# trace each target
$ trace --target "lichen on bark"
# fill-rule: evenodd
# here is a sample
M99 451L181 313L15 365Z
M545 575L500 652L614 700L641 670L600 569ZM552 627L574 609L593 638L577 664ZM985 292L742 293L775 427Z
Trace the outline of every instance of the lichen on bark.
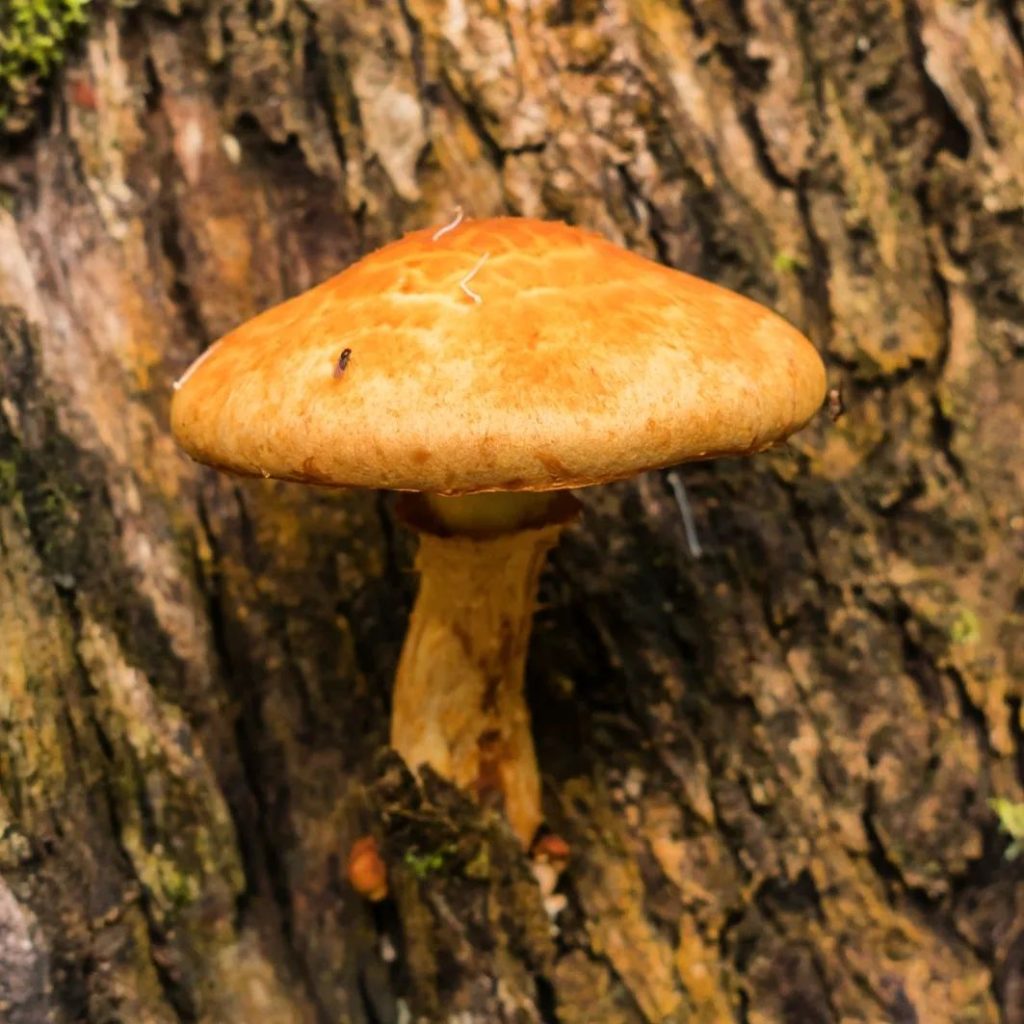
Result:
M38 98L50 75L64 62L69 45L86 23L90 0L7 0L0 10L0 134L23 131L30 124L32 105Z

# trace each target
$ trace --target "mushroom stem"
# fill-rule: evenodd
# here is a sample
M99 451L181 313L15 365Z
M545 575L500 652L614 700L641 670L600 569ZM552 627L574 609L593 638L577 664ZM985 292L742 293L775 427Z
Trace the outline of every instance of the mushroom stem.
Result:
M402 516L422 533L416 564L421 580L398 669L393 698L391 744L414 770L425 764L476 796L481 805L502 809L523 847L528 847L541 820L539 777L524 692L524 671L538 582L548 552L579 505L566 493L552 502L548 496L523 496L522 509L511 508L508 495L494 496L501 506L489 509L479 496L441 524L435 499L406 499ZM493 533L494 522L507 513L516 525L499 533ZM537 513L542 511L544 521L536 523Z
M420 497L421 507L427 517L433 520L439 532L477 537L490 536L547 524L553 513L556 518L571 497L562 492L488 492L456 496L425 494Z

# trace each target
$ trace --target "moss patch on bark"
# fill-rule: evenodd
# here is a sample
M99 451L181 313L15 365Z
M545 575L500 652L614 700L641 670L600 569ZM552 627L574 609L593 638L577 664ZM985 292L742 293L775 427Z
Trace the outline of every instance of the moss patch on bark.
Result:
M62 63L68 46L79 28L86 23L87 9L92 0L11 0L0 8L0 133L14 134L27 128L31 122L33 104L39 95L44 82Z

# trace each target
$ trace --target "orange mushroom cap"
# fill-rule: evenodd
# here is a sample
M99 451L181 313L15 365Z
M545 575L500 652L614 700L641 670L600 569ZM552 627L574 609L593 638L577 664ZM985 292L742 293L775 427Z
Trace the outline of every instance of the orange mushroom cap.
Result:
M500 490L539 491L592 485L693 459L756 452L775 444L803 425L821 405L826 378L813 346L787 321L756 303L706 281L650 261L579 227L521 218L469 220L443 231L419 230L363 258L335 277L245 323L207 350L180 381L172 406L172 428L179 443L196 460L238 473L324 484L459 494Z

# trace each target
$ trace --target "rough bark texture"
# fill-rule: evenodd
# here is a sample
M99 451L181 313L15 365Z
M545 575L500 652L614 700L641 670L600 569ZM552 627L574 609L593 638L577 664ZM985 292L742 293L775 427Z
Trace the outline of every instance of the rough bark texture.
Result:
M1010 861L988 798L1021 799L1024 780L1024 528L1021 406L1024 393L1024 8L1019 0L215 0L155 0L134 7L100 2L34 130L4 142L0 228L0 1018L16 1024L47 1022L587 1022L1024 1022L1024 860ZM823 414L786 452L683 469L704 556L691 557L669 479L659 474L585 495L585 520L567 533L545 578L527 674L548 822L573 848L558 890L568 901L552 929L527 861L506 829L436 779L417 786L385 749L390 685L412 596L411 539L392 525L387 497L227 479L187 463L167 435L169 384L213 337L409 227L448 221L457 202L478 215L500 211L566 217L767 302L804 327L824 352L845 410L835 422ZM343 878L347 849L364 832L376 833L391 874L391 899L371 906Z

